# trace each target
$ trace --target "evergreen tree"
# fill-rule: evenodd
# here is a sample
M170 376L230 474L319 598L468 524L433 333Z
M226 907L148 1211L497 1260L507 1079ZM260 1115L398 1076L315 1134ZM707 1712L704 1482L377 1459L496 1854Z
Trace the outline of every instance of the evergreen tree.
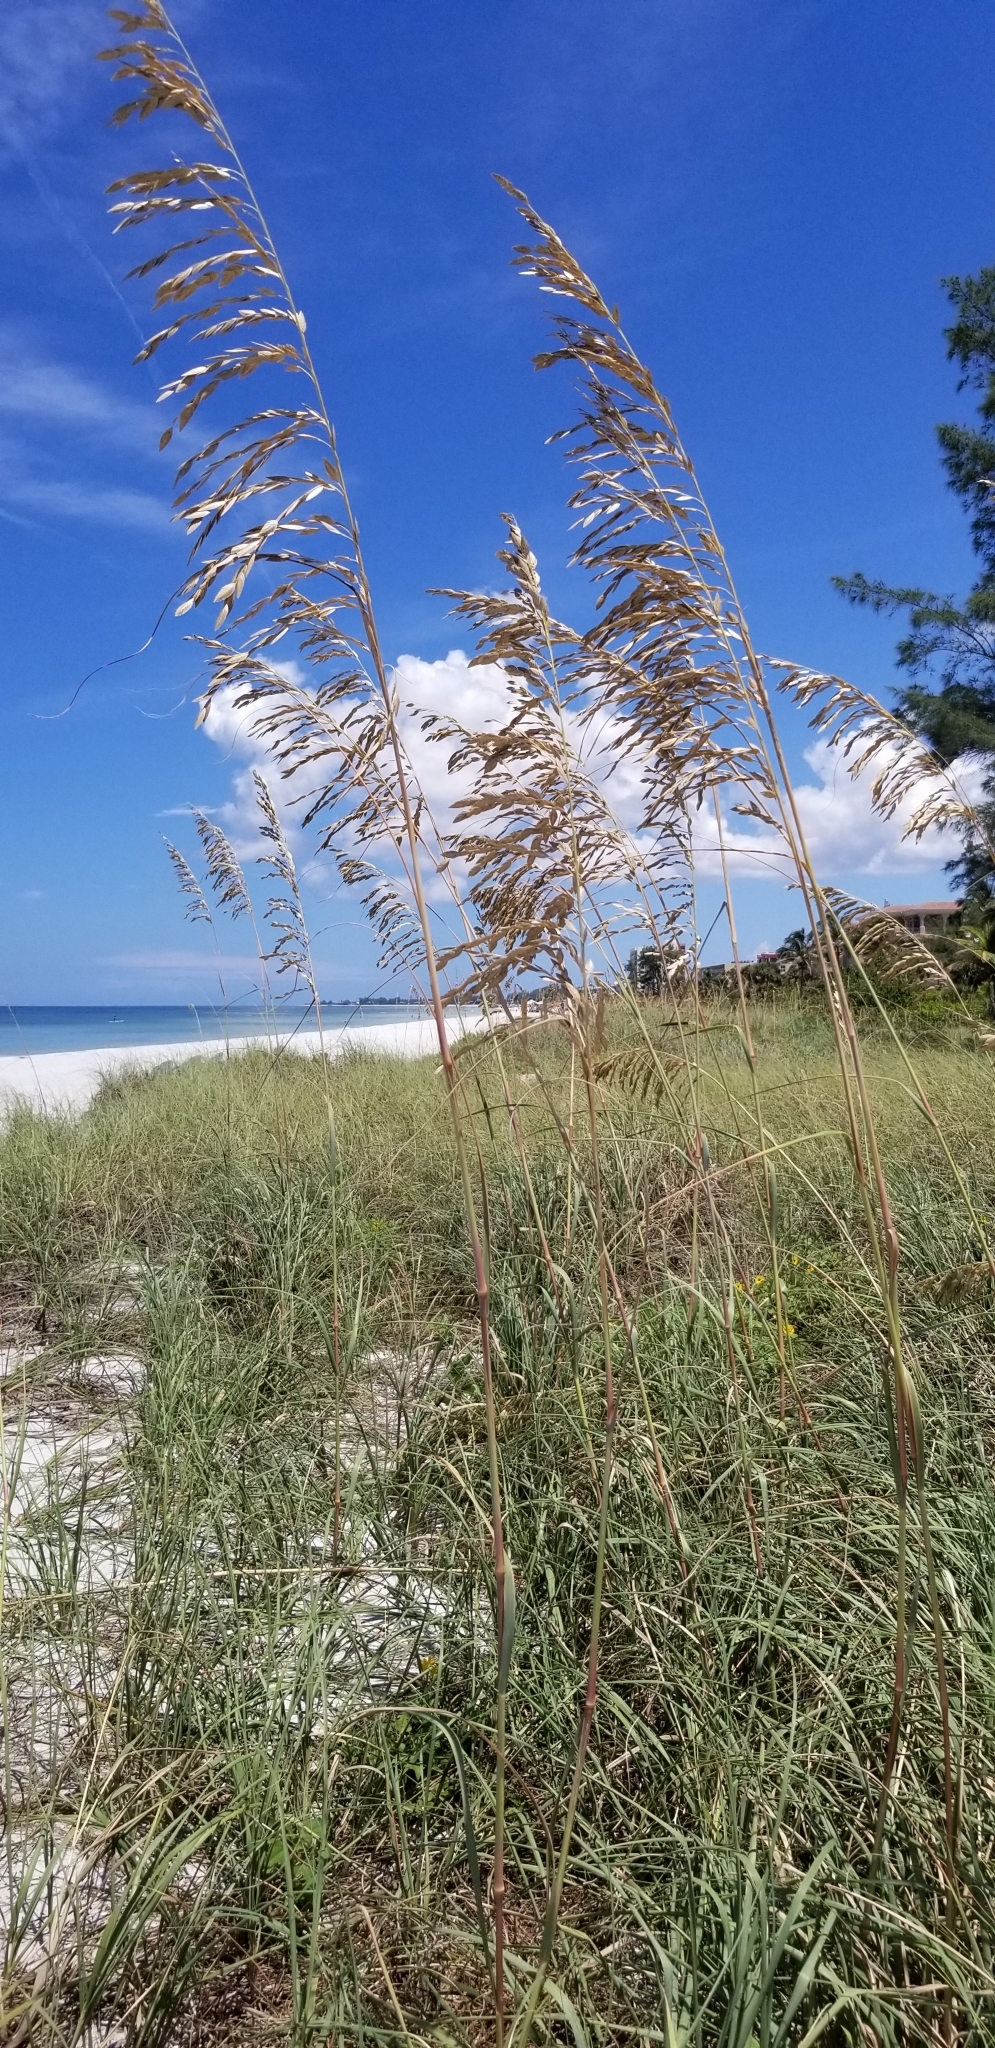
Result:
M832 581L851 602L888 615L907 614L908 631L897 646L898 666L913 678L898 694L898 714L929 743L945 763L970 750L986 761L985 800L979 810L980 830L967 832L961 854L947 869L969 896L980 904L995 899L995 619L995 267L986 267L973 277L943 279L956 317L946 331L949 358L960 366L959 390L969 386L979 391L979 426L939 425L937 434L949 483L970 515L972 541L982 572L963 604L920 588L894 588L859 573Z

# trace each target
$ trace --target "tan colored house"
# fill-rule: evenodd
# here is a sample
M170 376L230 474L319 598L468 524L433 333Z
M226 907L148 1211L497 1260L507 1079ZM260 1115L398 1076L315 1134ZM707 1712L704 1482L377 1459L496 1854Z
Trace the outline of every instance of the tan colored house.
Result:
M883 908L909 931L922 936L943 934L956 927L959 922L962 905L959 900L938 900L918 903L902 904L884 903Z

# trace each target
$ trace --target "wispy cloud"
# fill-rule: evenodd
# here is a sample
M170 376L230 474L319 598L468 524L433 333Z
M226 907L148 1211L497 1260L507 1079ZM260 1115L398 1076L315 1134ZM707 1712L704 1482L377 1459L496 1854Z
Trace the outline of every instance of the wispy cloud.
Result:
M43 518L52 517L102 525L145 530L163 536L169 533L169 510L164 503L149 493L111 486L75 483L67 479L21 478L6 476L1 487L8 502Z
M139 455L152 459L156 449L156 424L152 407L126 400L71 365L51 359L26 328L0 323L0 423L3 427L0 467L0 507L8 518L57 519L165 533L169 531L170 512L165 475L160 493L132 486L133 460L121 469L122 482L114 474L115 458Z
M193 949L169 949L127 953L105 957L98 964L102 966L146 974L172 976L178 974L217 977L220 973L251 977L256 982L261 975L257 954L231 955L197 951Z
M0 415L7 418L101 437L99 441L149 455L156 451L159 425L152 402L145 406L133 399L124 399L72 365L52 359L24 325L0 322Z
M105 24L100 7L89 0L6 0L0 19L0 151L34 146L59 117L81 75L85 76L95 49L100 45Z

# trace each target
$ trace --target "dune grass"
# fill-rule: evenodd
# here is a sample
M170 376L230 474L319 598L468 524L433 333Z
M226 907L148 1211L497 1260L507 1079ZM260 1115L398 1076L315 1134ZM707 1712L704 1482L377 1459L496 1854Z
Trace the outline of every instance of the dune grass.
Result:
M475 2043L490 2036L495 1636L486 1547L488 1456L472 1271L443 1084L434 1064L351 1057L332 1069L257 1053L113 1084L78 1123L18 1117L0 1140L0 1212L8 1326L46 1323L42 1404L92 1351L137 1346L149 1368L111 1487L125 1534L126 1566L101 1584L86 1551L101 1476L74 1462L9 1537L4 1615L7 1813L16 1893L3 1987L11 2034L30 2013L34 2039L82 2043L116 2015L136 2041L277 2038ZM751 1015L764 1126L782 1164L777 1253L789 1336L786 1386L773 1321L769 1222L743 1140L757 1103L733 1008L710 1007L699 1100L721 1233L706 1232L675 1106L624 1084L633 1020L622 1004L608 1015L600 1117L607 1238L621 1293L612 1321L617 1401L596 1712L533 2037L588 2042L988 2041L995 2023L989 1860L995 1812L995 1518L991 1309L984 1286L950 1290L949 1274L977 1258L943 1146L904 1090L902 1060L882 1030L866 1053L903 1246L903 1312L924 1419L956 1768L957 1887L946 1883L941 1710L921 1538L909 1534L908 1679L882 1835L878 1815L892 1707L897 1526L876 1288L864 1261L829 1028L811 1006L789 1000ZM556 1121L571 1115L570 1046L553 1024L508 1056L484 1046L460 1057L467 1111L485 1169L501 1481L517 1593L508 1691L506 2005L513 2028L533 1979L569 1798L597 1559L604 1410L597 1267L581 1141L566 1160ZM954 1020L916 1055L981 1215L995 1208L991 1067ZM32 1902L59 1935L46 1968L30 1945ZM325 1086L333 1090L338 1157L328 1159ZM7 1459L19 1409L7 1385Z

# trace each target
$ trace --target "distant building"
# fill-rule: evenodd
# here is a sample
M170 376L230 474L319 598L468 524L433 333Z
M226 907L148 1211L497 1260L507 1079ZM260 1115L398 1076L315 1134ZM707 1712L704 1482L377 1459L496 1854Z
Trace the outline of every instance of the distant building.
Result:
M662 986L662 965L660 949L652 946L641 946L630 952L626 967L627 978L634 993L640 996L653 997L660 995Z
M633 992L642 997L660 997L665 985L672 986L684 977L688 968L690 955L672 943L662 953L657 946L646 945L632 949L626 965L626 975Z
M960 900L939 900L918 903L904 904L885 903L884 908L889 915L911 932L923 936L939 936L954 928L959 924L962 907Z

